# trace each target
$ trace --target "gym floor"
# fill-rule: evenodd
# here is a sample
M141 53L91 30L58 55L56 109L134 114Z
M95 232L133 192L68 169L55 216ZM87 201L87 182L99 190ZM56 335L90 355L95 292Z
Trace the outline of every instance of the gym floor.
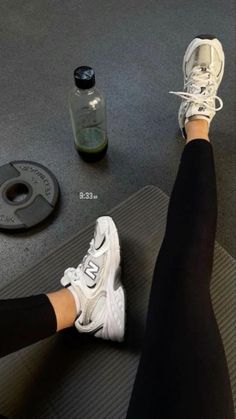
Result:
M217 240L232 256L236 257L235 181L236 145L235 141L236 123L235 115L236 67L235 58L236 41L234 29L236 17L235 0L187 1L124 0L116 1L92 0L80 1L22 0L2 3L0 7L1 49L1 80L0 116L1 142L0 165L16 160L32 160L47 166L57 177L61 190L61 198L57 213L46 223L25 233L13 233L1 232L1 243L0 252L1 270L0 287L4 286L73 234L144 186L150 184L156 185L170 196L184 143L178 129L177 115L181 99L169 94L169 90L183 90L182 64L183 54L191 39L201 33L214 33L222 42L226 57L225 75L218 94L224 100L224 109L213 119L210 137L214 146L218 185L218 196L219 204ZM95 69L97 85L106 96L109 145L107 157L94 164L85 163L78 156L74 148L67 101L68 93L73 86L73 69L80 65L89 65ZM80 192L91 192L98 197L90 201L80 199Z

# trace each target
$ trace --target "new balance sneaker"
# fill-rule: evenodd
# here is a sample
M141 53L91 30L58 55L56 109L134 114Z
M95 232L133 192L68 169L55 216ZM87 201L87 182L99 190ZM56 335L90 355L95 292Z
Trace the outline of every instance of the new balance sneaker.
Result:
M169 93L179 96L183 99L180 106L178 116L179 124L183 137L186 138L185 125L191 116L195 116L198 119L204 119L208 121L210 126L211 122L217 111L223 109L223 102L221 98L216 95L224 73L225 58L221 42L215 36L209 35L199 35L190 43L186 50L183 61L184 85L184 91L180 92L169 91ZM216 102L220 105L216 108Z
M68 287L73 294L75 298L79 312L76 320L75 325L79 332L93 334L97 337L119 341L123 341L125 329L125 298L124 289L121 283L120 278L121 269L120 266L120 250L118 234L116 227L111 217L107 216L102 216L96 220L94 238L91 240L89 250L77 268L68 268L64 273L61 283L64 287Z

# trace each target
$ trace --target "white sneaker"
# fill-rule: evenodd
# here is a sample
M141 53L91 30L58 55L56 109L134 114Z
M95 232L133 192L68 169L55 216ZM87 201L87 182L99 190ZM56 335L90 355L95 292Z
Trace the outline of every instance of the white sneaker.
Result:
M204 119L209 122L209 126L216 112L223 108L223 102L221 98L216 95L224 73L225 58L221 42L215 37L211 35L200 35L193 39L187 48L183 60L184 88L184 92L176 92L170 91L169 93L177 95L183 99L181 103L178 116L179 124L183 137L186 138L185 125L191 116L196 116L196 119ZM216 109L216 101L219 101L219 107Z
M96 225L93 239L91 240L89 250L77 268L67 268L61 281L61 283L64 287L68 287L74 295L78 297L80 310L75 325L79 332L91 333L98 337L105 339L110 339L116 341L123 341L125 329L125 298L124 289L120 281L120 275L121 271L120 264L120 250L118 234L116 227L111 217L107 216L102 216L96 220Z

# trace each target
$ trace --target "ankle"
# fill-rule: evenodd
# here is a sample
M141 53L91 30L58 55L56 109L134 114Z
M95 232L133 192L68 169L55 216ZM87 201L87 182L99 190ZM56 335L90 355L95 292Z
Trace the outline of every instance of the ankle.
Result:
M46 294L50 301L53 307L55 314L57 322L57 331L70 327L73 325L77 315L76 303L74 297L68 289L64 288L58 291Z
M198 119L194 116L193 115L185 125L185 129L187 137L186 143L192 140L197 139L201 139L205 140L209 142L209 123L204 119Z

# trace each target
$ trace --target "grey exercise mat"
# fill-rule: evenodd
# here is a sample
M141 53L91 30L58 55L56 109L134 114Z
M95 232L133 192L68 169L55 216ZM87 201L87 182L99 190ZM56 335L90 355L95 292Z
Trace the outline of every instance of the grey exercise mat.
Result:
M127 333L125 343L121 344L105 341L84 335L80 335L73 329L68 330L4 358L0 362L0 412L10 418L43 418L120 419L125 418L139 359L142 339L144 334L148 300L154 264L164 234L168 201L168 197L157 187L147 186L109 212L116 223L120 234L123 260L123 281L127 295ZM55 250L24 275L15 280L1 291L1 298L18 297L51 290L59 287L59 280L66 267L77 265L87 250L93 231L94 225L90 225ZM236 261L216 242L215 249L215 257L212 282L212 298L217 318L223 339L229 367L234 396L236 396L235 349L236 337L235 333L236 305L235 285Z

